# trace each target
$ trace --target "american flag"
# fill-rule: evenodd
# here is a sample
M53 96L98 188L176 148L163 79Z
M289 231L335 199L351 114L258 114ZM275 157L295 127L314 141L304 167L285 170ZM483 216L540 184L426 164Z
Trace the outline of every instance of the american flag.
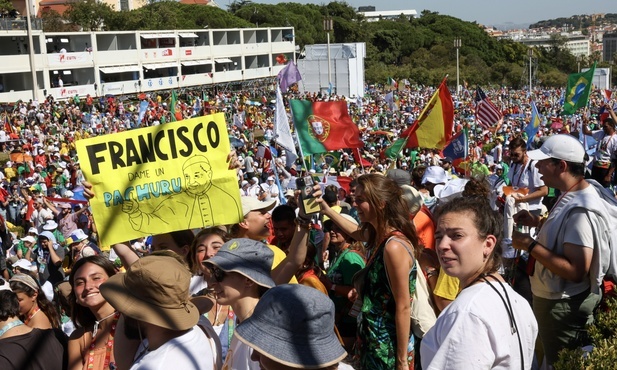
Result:
M476 92L476 119L482 128L488 129L496 125L498 121L502 119L503 117L501 113L495 105L488 99L486 95L478 85Z

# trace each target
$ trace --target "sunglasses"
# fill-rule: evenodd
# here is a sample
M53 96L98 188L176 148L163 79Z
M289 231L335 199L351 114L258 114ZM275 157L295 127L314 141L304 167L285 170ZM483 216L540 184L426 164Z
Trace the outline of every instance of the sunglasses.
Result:
M225 271L219 268L214 266L210 266L209 268L212 274L212 277L219 283L223 281L226 275Z

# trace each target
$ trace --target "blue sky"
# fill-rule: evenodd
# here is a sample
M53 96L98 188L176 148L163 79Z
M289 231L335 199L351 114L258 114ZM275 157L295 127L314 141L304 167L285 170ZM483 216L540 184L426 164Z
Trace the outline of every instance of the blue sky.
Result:
M345 0L348 4L356 8L359 6L374 5L377 10L402 10L414 9L419 13L425 9L452 16L468 21L475 21L482 24L491 25L511 23L518 24L532 23L543 20L581 14L604 13L617 13L617 0L611 0L414 0L384 0L380 1L358 0ZM256 3L274 4L284 2L326 4L331 1L308 1L304 0L288 1L266 0L252 0ZM232 0L216 0L220 6L226 7Z

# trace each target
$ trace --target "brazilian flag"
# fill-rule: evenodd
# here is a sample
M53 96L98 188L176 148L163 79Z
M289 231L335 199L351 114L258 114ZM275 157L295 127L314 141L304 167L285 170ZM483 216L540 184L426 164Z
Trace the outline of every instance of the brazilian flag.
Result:
M587 71L580 73L569 74L563 109L563 114L568 115L574 114L578 108L584 107L587 105L590 93L592 82L596 66L596 63Z

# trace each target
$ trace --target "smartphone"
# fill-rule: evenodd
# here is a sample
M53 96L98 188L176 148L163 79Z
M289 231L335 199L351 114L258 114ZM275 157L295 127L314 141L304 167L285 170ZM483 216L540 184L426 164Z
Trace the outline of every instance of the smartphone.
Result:
M309 176L304 177L296 178L296 185L297 189L301 191L300 199L303 212L308 215L310 214L314 214L320 211L319 204L314 200L316 199L312 196L313 188L313 179Z

